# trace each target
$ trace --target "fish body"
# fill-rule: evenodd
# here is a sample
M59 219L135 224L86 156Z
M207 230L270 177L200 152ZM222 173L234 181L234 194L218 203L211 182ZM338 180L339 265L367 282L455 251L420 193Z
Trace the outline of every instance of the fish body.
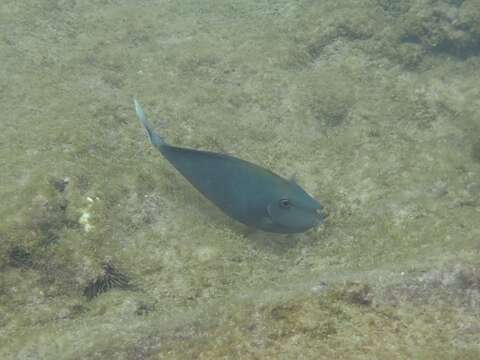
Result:
M251 227L274 233L296 233L303 232L322 223L323 219L322 209L319 203L309 195L295 182L282 178L269 170L241 159L224 154L173 146L166 143L163 138L154 131L147 119L139 103L134 99L135 109L138 117L147 134L150 141L171 164L200 192L233 219Z

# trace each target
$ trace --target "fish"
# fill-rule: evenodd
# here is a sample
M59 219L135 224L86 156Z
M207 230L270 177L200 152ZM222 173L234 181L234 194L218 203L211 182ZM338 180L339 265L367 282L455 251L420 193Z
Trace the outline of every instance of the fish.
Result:
M134 106L136 114L150 142L187 181L209 200L230 217L249 227L271 233L286 234L301 233L318 226L324 222L323 208L317 200L312 197L294 181L286 179L261 166L226 154L174 146L167 143L163 137L155 132L138 101L134 98Z

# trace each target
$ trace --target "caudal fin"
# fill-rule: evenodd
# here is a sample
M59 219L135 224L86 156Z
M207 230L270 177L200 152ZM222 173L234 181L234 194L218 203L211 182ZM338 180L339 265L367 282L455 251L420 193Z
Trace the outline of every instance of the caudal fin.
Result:
M164 145L165 145L165 142L161 136L156 133L153 129L151 125L148 121L142 108L138 101L134 97L134 105L137 116L139 120L146 132L148 137L151 144L158 148L159 148Z

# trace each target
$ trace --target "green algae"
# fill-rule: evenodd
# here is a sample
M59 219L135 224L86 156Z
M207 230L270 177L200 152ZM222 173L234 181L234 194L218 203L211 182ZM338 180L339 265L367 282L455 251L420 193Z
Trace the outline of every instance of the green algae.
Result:
M154 5L100 2L48 1L32 4L8 1L2 4L1 83L2 122L0 136L1 180L0 233L0 358L6 358L140 358L370 358L478 359L479 246L478 210L480 206L478 139L478 7L476 1L368 1L344 5L334 2L243 2L237 5L212 1ZM292 238L253 233L226 218L192 189L145 143L130 105L133 93L145 100L145 106L173 144L230 153L260 164L288 177L296 172L298 181L325 205L331 215L323 229ZM135 286L104 284L107 290L87 298L84 291L106 276L105 264L114 264Z

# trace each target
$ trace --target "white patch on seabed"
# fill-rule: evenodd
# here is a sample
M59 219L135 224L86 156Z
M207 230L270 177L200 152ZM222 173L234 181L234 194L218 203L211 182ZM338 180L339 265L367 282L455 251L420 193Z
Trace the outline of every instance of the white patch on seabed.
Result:
M85 231L88 232L92 230L93 226L90 222L92 216L91 213L91 209L93 204L95 200L99 200L96 197L94 201L94 199L90 197L86 197L87 205L85 208L81 209L81 215L79 219L79 223L83 225Z

